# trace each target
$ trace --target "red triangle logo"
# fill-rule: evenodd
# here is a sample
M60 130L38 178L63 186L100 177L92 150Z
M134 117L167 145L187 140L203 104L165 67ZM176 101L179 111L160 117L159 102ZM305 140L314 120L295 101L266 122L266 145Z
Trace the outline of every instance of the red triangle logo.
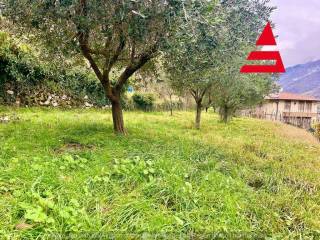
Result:
M269 21L256 43L257 46L266 45L276 45L276 41L272 30L270 22Z
M274 65L243 65L240 71L242 73L283 73L285 72L285 68L279 51L254 51L249 54L247 60L253 61L251 60L260 61L265 61L269 60L276 61ZM258 39L256 43L257 46L264 46L269 45L276 46L276 41L274 36L272 30L270 22L268 22L261 35Z

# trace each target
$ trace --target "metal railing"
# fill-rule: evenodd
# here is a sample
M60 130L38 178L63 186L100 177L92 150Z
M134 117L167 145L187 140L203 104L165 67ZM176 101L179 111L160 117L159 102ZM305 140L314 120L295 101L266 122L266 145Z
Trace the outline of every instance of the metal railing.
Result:
M292 125L302 128L306 129L310 129L315 123L320 123L320 115L319 113L297 112L284 112L276 114L277 113L267 113L262 111L258 112L252 111L243 111L239 114L242 116L253 118L263 119L266 120L277 121Z

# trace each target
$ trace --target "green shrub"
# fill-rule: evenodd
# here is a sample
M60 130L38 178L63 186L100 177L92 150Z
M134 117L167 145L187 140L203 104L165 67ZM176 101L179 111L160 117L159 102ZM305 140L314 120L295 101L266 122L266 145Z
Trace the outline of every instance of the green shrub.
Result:
M145 93L135 93L132 97L135 107L140 110L146 111L150 111L153 109L154 105L155 98L154 97L152 94Z
M130 111L133 111L135 109L135 105L132 98L127 96L126 94L122 94L121 97L121 102L123 109Z
M79 68L67 69L67 67L56 67L52 64L40 61L30 50L24 50L28 47L17 47L5 32L0 32L0 104L10 105L19 102L22 106L26 105L30 106L47 105L42 103L48 102L48 99L52 99L52 103L57 102L59 106L69 105L76 106L82 105L87 101L97 106L103 106L108 104L103 89L97 79L90 71L83 68Z
M320 141L320 123L316 123L318 124L315 124L314 128L315 130L315 135Z
M179 110L177 111L183 110L183 104L181 100L173 100L172 102L167 100L164 100L162 103L156 104L155 109L158 111L170 111L171 109L174 110Z

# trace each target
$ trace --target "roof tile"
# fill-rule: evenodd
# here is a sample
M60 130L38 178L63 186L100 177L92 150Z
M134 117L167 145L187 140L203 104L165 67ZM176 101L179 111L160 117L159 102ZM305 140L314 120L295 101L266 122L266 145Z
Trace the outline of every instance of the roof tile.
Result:
M297 94L288 92L283 92L276 94L272 94L266 97L266 99L273 100L292 100L309 101L320 101L320 99L318 99L312 96L304 95Z

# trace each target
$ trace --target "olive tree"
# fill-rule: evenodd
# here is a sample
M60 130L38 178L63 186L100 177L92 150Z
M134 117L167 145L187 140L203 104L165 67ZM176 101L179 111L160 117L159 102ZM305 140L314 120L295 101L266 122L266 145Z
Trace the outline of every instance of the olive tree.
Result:
M237 111L242 109L251 107L263 101L264 97L274 90L275 84L274 85L275 77L269 74L242 74L238 71L243 64L244 60L238 56L228 60L225 64L224 69L216 74L217 80L215 86L211 92L215 106L219 107L219 114L222 121L226 123L230 121Z
M219 108L219 113L222 121L227 122L232 118L236 111L243 108L250 107L262 101L266 95L273 91L275 78L272 74L240 74L240 67L245 64L248 53L255 48L255 43L269 19L274 7L271 7L268 0L238 0L236 4L231 0L226 0L222 2L222 7L227 12L223 25L223 41L220 41L219 48L216 49L216 57L219 59L220 71L215 71L212 76L215 78L215 84L210 93L212 97L214 106Z
M79 54L86 59L98 79L102 85L106 96L112 104L112 114L115 133L126 134L120 98L121 92L131 76L153 58L174 29L176 20L183 9L183 1L174 0L79 0L5 0L5 17L13 23L17 30L44 43L47 48L54 54L58 53L70 56Z
M183 92L189 92L194 98L196 105L196 112L195 127L199 130L202 109L204 105L203 101L206 95L212 96L218 87L226 78L220 78L220 73L225 71L229 72L229 66L232 70L238 67L233 60L231 62L227 62L235 56L246 59L246 47L255 45L256 38L268 20L273 8L268 6L268 0L226 0L218 2L212 1L203 4L191 3L186 5L185 9L193 9L185 12L184 18L180 19L179 29L170 40L171 47L167 53L167 57L166 68L171 77L172 87ZM237 71L240 71L240 65ZM231 77L231 86L233 77Z
M165 70L167 71L171 87L181 95L189 94L194 98L196 105L195 129L199 129L202 109L202 102L206 93L212 84L212 78L210 78L210 69L215 67L214 61L211 57L213 52L217 45L216 30L213 26L218 19L218 14L215 14L216 2L214 1L208 1L201 4L194 2L184 5L185 11L183 17L180 18L179 31L176 31L169 42L169 50L165 52L164 63Z

